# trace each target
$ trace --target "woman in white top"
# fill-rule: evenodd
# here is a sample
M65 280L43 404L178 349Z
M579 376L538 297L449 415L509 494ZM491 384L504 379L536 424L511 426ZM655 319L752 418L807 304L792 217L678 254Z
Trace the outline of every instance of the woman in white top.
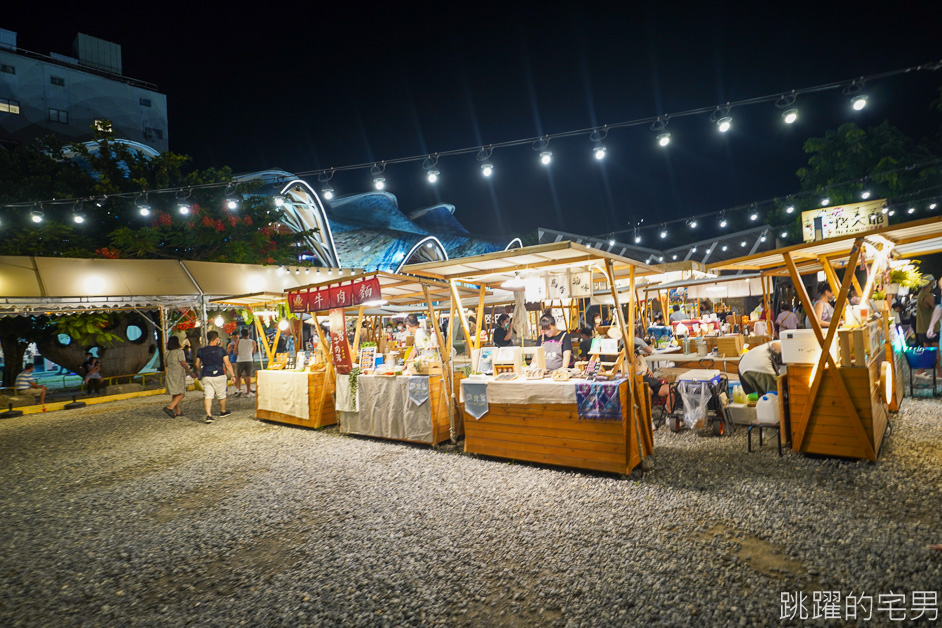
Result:
M431 344L428 332L420 326L417 316L414 314L409 314L405 319L405 325L408 331L414 338L414 344L416 351L423 351L430 348Z
M833 312L833 306L829 305L833 294L830 288L825 282L819 285L817 292L818 294L818 299L814 304L814 312L818 320L821 327L828 327L832 318Z

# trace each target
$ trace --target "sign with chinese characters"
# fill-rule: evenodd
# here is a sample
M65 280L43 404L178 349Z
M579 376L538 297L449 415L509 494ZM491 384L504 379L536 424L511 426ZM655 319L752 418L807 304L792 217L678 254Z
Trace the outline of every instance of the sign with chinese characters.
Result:
M365 347L360 349L359 364L361 371L373 370L376 356L376 349L375 345L370 347Z
M329 293L330 297L329 302L331 308L342 308L351 306L352 304L353 287L351 283L347 285L340 285L329 287Z
M311 291L308 294L308 298L307 300L309 312L318 312L326 310L329 308L329 292L326 288L321 290Z
M802 233L804 242L810 242L840 236L864 232L888 226L888 214L882 212L886 199L877 200L840 206L826 207L802 212Z
M308 311L308 291L289 292L288 299L289 308L292 313L303 313Z
M583 272L574 272L570 273L570 296L573 298L581 298L590 297L592 293L592 275L591 271Z
M570 296L570 282L568 273L550 273L547 278L547 297L549 300L562 299L568 299Z
M344 307L331 309L329 314L332 360L338 374L345 375L349 374L352 368L352 362L346 332L344 312Z
M424 404L430 398L429 376L425 375L418 375L408 377L408 392L409 400L418 407Z
M370 279L352 284L352 305L358 305L372 301L379 301L381 298L380 284L377 276Z
M544 277L528 277L524 280L525 288L525 301L529 303L541 303L547 299L547 284Z

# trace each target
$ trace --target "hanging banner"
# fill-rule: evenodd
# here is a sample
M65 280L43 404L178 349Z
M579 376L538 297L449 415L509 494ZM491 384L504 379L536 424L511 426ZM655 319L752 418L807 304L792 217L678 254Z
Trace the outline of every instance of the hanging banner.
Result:
M864 232L888 226L888 214L883 214L884 199L877 200L841 206L827 207L801 212L803 242L809 242L839 236Z
M309 291L307 302L309 312L318 312L326 310L330 308L329 295L329 291L326 289L319 289L321 290Z
M289 292L288 295L288 300L289 308L292 313L304 313L308 311L308 295L309 293L306 289L305 291Z
M428 400L430 395L429 380L429 376L425 375L419 375L415 376L409 376L408 381L408 393L409 401L417 406L424 404Z
M549 300L566 299L570 298L570 283L569 273L552 273L547 276L547 297Z
M545 277L528 277L524 280L525 288L525 300L529 303L541 303L546 300L546 293L547 287Z
M352 306L352 284L347 285L341 285L330 287L329 292L330 298L329 302L331 308L340 308Z
M461 382L463 388L465 403L465 411L476 420L488 413L489 407L486 382L471 382L466 379Z
M381 292L379 280L376 276L370 279L352 284L352 305L358 305L372 301L379 301L381 298Z
M592 274L590 270L589 272L570 272L570 292L569 296L573 298L581 298L590 297L592 293Z
M345 375L349 374L352 368L352 363L349 344L346 334L344 308L336 308L330 310L329 314L332 360L338 374Z

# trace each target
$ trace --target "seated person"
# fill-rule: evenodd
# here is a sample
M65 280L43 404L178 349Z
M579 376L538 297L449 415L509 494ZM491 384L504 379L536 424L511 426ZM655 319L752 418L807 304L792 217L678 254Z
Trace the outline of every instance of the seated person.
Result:
M776 379L781 361L781 342L776 340L758 346L748 351L740 360L738 369L740 382L746 394L756 393L760 396L768 392L777 390Z
M495 346L500 347L513 345L510 328L510 316L504 313L497 318L497 327L494 332L493 339Z
M643 356L646 353L651 353L650 347L642 340L643 346L638 344L636 337L635 348L635 365L636 373L641 376L649 388L650 394L663 398L667 398L665 406L668 413L671 413L673 409L673 398L670 393L670 384L661 382L651 371L646 361Z
M670 315L670 322L676 322L683 321L688 319L686 312L682 311L679 305L674 304L673 307L673 311Z
M47 391L47 387L38 385L35 380L35 376L33 372L34 367L34 363L27 363L25 369L16 377L15 384L16 391L18 395L22 395L31 394L39 398L39 404L43 405L45 401L45 396Z
M100 392L102 379L101 370L101 366L99 360L89 351L86 355L86 361L82 364L82 369L84 376L84 383L86 386L86 391L90 394L97 394Z

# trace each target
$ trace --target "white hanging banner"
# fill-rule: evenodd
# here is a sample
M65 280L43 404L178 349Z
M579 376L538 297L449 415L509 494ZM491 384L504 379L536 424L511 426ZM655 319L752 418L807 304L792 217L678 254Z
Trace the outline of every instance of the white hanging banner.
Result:
M590 297L592 293L592 274L590 270L583 272L570 272L570 287L569 296L573 298L579 298Z
M547 296L548 300L567 299L570 297L570 277L568 272L563 273L550 273L547 277Z
M525 298L527 303L539 303L546 300L547 292L546 278L542 277L529 277L524 280L525 286Z

